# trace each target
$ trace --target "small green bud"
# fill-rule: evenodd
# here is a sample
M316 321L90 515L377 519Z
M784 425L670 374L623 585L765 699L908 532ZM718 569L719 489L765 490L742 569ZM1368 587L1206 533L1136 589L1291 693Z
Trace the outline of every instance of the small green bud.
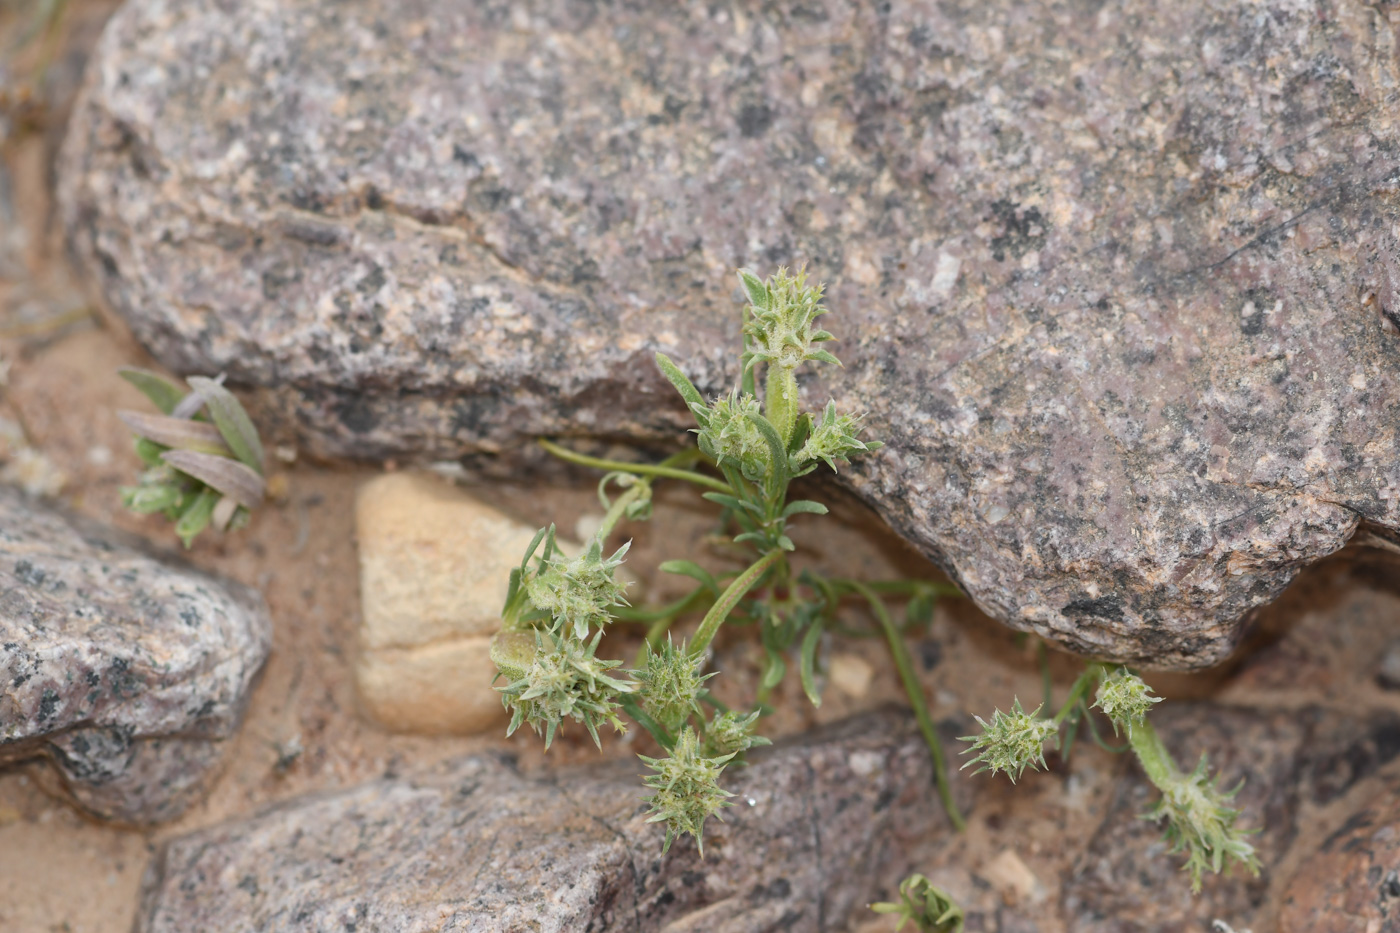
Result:
M839 362L831 353L812 345L834 339L830 333L813 327L815 319L829 310L821 305L823 287L807 287L805 271L800 271L792 277L785 268L781 268L764 283L748 271L740 271L740 280L750 300L750 316L743 327L748 349L744 359L745 370L759 362L791 370L806 361Z
M1045 769L1044 743L1058 736L1058 728L1051 720L1038 717L1040 707L1026 714L1017 698L1010 713L995 710L991 723L975 716L983 731L982 735L961 737L960 741L973 743L963 754L981 750L980 754L963 765L964 769L974 764L982 764L975 773L986 771L1007 773L1014 784L1027 766Z
M559 634L536 631L533 652L528 649L528 635L521 632L502 632L493 639L492 657L499 670L509 681L506 686L496 688L502 695L503 705L513 713L507 735L513 734L523 722L545 736L546 749L550 745L559 724L565 719L583 722L597 745L601 746L597 728L600 723L610 723L619 731L625 731L625 726L617 714L617 695L633 691L632 685L609 674L621 661L597 659L595 655L602 633L601 629L589 643L572 637L570 630Z
M821 421L814 425L808 439L795 457L794 472L800 473L809 470L818 461L824 462L835 471L835 460L849 460L851 454L860 451L871 451L883 446L879 441L863 442L858 438L861 418L837 414L834 401L829 401Z
M704 682L715 674L699 675L700 659L692 659L686 653L684 643L678 650L668 635L667 642L658 649L646 645L646 662L641 669L631 672L637 681L637 694L645 710L666 730L673 733L686 722L692 713L701 714L698 698Z
M1166 785L1159 785L1164 796L1144 818L1156 821L1167 821L1164 837L1172 853L1185 851L1189 855L1183 868L1191 874L1193 892L1200 892L1203 873L1207 870L1218 873L1240 863L1257 876L1260 871L1260 864L1253 846L1244 839L1246 832L1234 827L1240 811L1228 805L1242 784L1227 792L1221 792L1209 776L1206 758L1203 754L1196 768L1190 775L1179 775Z
M1120 667L1104 677L1097 692L1095 706L1101 709L1112 720L1116 732L1121 726L1131 738L1133 726L1142 724L1154 704L1161 702L1162 698L1150 696L1151 689L1140 677Z
M706 729L703 746L703 754L708 757L742 756L744 752L753 747L771 745L770 739L752 733L761 714L756 710L747 715L731 711L717 713Z
M731 756L707 757L701 753L699 740L694 730L687 726L679 735L669 757L660 759L638 756L654 773L643 777L644 784L656 792L644 800L650 805L652 815L647 822L666 822L667 833L663 851L668 851L674 839L683 834L693 835L703 857L703 822L729 804L726 798L734 795L719 787L718 779Z
M722 466L732 465L751 481L761 481L771 468L771 452L759 429L751 419L750 414L761 414L761 408L756 398L748 393L740 394L737 390L729 396L716 399L709 408L697 411L697 419L701 426L698 431L698 443L702 451Z

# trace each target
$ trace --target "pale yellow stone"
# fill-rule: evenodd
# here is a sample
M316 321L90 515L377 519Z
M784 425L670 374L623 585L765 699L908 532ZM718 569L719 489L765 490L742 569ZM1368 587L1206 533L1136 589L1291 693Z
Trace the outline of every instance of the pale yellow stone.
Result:
M361 653L356 662L356 677L364 710L374 721L394 730L433 734L474 734L501 728L507 718L499 693L490 687L496 672L489 655L490 635L447 640L415 648L390 648Z
M1006 848L984 865L977 873L1010 903L1019 904L1040 904L1046 899L1047 891L1039 879L1013 848Z
M400 732L469 734L499 727L506 715L491 682L496 671L489 658L490 637L498 628L511 570L517 566L536 529L523 525L439 478L425 474L397 473L378 477L361 486L355 507L360 564L362 615L354 670L363 710L385 728Z
M857 699L864 697L868 693L873 677L874 671L870 664L856 654L835 654L830 660L828 676L832 686L847 696Z
M362 617L361 649L417 646L447 638L495 633L507 590L510 570L516 567L536 530L511 518L431 474L395 473L378 477L362 485L357 498L356 522L361 570Z

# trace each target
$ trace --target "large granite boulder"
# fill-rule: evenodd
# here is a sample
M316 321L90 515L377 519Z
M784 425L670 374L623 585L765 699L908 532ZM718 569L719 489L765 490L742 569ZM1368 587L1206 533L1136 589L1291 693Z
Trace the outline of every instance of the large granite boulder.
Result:
M66 795L90 815L136 824L173 819L198 797L240 720L253 684L270 649L271 625L261 599L252 591L190 569L167 565L22 496L16 489L0 485L0 766L42 757L50 761Z
M227 371L318 455L446 457L507 449L536 433L675 438L685 413L649 360L666 350L710 393L730 385L740 315L733 268L801 264L826 282L844 366L803 383L807 401L870 410L869 429L888 445L842 478L956 579L992 615L1081 652L1153 666L1206 666L1229 653L1250 610L1276 596L1299 568L1343 546L1359 524L1400 529L1400 336L1397 43L1385 6L1346 0L1019 2L948 0L597 4L565 2L130 0L109 25L70 130L60 184L71 241L112 305L165 364L181 371Z
M570 931L735 933L841 930L879 886L906 870L911 846L951 830L937 803L926 749L899 712L868 715L754 755L752 766L725 774L735 805L707 826L703 860L688 837L662 855L663 830L647 821L636 761L580 771L523 775L506 758L470 757L415 776L385 778L358 788L292 801L253 818L201 830L165 844L147 874L137 932L208 930L294 931L359 929L395 933L410 931Z

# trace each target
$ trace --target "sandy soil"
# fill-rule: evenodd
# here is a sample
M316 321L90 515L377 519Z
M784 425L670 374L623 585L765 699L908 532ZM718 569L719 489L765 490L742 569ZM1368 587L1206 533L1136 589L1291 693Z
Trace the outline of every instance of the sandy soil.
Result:
M195 565L261 588L277 627L271 657L222 774L206 801L173 824L147 830L92 823L41 790L42 765L0 773L0 931L112 933L130 930L145 865L161 840L197 827L242 816L295 795L339 787L478 749L509 747L527 767L557 767L599 755L577 734L559 743L546 761L530 736L445 739L389 735L358 717L349 667L360 608L351 503L355 488L371 471L301 463L287 450L284 497L259 512L250 527L225 539L206 534L186 556ZM120 509L117 489L138 471L129 436L112 413L116 406L142 407L142 400L113 374L119 365L150 363L119 327L93 310L65 260L52 209L50 170L79 56L112 4L75 1L55 40L49 83L25 98L15 77L34 63L21 60L0 103L9 120L8 136L0 138L0 201L0 416L21 426L46 478L65 477L57 498L75 510L137 533L175 553L179 544L162 520L132 517ZM1393 638L1400 595L1391 566L1343 555L1305 573L1280 601L1264 612L1244 659L1205 675L1152 677L1159 691L1172 699L1206 697L1244 704L1400 710L1400 698L1375 686L1373 668ZM972 907L993 908L1005 898L982 870L999 853L1012 848L1052 895L1106 806L1113 780L1125 763L1086 746L1070 766L1011 785L987 778L971 828L937 858L936 879ZM1034 650L963 601L944 601L927 636L913 646L937 718L963 718L1041 692ZM936 571L859 506L838 495L835 518L800 535L799 545L815 562L869 577L939 577ZM839 642L834 652L875 671L867 690L848 694L832 688L821 710L813 711L790 676L770 731L790 732L902 697L885 650L877 641ZM656 521L639 529L629 565L653 598L666 595L653 568L660 560L692 553L709 529L710 513L675 491L662 497ZM586 475L571 484L533 487L477 482L483 493L526 520L569 528L599 510ZM749 691L759 662L753 646L731 639L721 654L721 692ZM1056 655L1051 660L1057 689L1063 692L1078 670L1075 659ZM0 47L6 47L17 21L0 13ZM639 746L610 740L603 755L631 755ZM858 927L869 933L893 929L891 921L875 919ZM1328 813L1305 815L1324 826Z

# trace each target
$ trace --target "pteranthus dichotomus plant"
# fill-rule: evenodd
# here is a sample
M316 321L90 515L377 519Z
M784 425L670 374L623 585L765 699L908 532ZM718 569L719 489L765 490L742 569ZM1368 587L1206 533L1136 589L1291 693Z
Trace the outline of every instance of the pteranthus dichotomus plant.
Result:
M625 730L635 723L653 735L665 754L641 759L651 772L643 780L653 820L665 826L667 844L686 834L701 843L705 822L729 805L722 777L753 746L769 744L759 731L773 691L794 668L811 703L820 705L819 652L823 634L834 629L843 601L867 601L889 647L935 762L938 791L955 825L962 824L949 792L942 752L903 640L903 628L926 625L937 597L957 592L946 584L917 580L868 583L794 568L790 523L826 514L824 504L789 496L793 480L880 448L880 442L865 436L860 414L840 411L833 401L814 411L803 410L795 373L805 365L839 363L827 348L834 337L819 325L826 312L821 287L808 284L804 275L780 271L765 282L745 271L739 275L747 300L738 384L718 398L706 399L672 360L658 353L656 362L695 418L696 445L654 465L595 459L544 441L544 447L561 458L606 471L599 488L607 514L594 535L577 554L564 553L552 527L539 531L511 578L501 631L492 643L500 693L511 714L510 732L527 724L550 743L563 723L579 723L598 741L600 728ZM664 607L632 607L616 574L628 545L609 552L604 543L622 522L650 519L653 484L666 479L692 483L718 508L719 529L746 558L741 569L714 574L688 558L663 562L661 570L693 580L689 594ZM741 626L757 638L765 659L756 692L744 709L728 709L710 693L712 642L725 626ZM645 626L646 642L632 668L601 656L603 633L619 622ZM682 619L699 616L699 623L682 639L672 630ZM897 625L885 601L903 601L907 619Z

